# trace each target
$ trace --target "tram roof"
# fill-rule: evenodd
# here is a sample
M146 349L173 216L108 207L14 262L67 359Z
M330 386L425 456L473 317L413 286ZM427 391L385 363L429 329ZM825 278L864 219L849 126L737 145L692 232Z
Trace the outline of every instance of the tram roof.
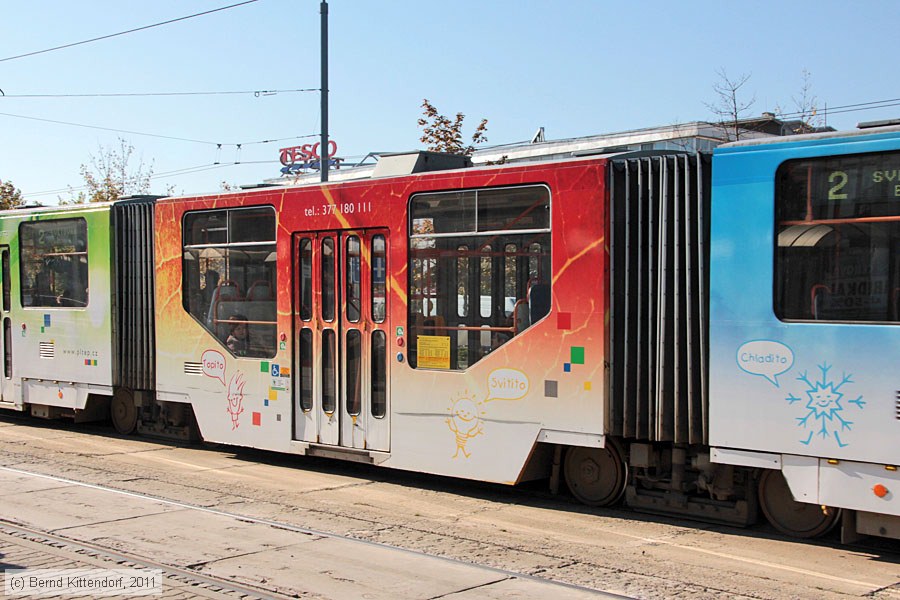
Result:
M900 125L895 121L890 121L884 126L866 126L862 124L855 130L834 131L817 133L802 134L780 137L772 137L743 140L721 145L713 150L714 154L726 153L732 150L753 146L794 145L837 138L875 136L900 133Z

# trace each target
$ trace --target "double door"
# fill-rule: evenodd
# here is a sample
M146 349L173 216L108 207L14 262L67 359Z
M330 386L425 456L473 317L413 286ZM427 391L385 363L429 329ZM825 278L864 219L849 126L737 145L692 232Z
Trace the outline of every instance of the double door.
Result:
M0 287L2 287L2 297L0 297L0 356L2 356L3 368L0 378L0 401L10 403L16 400L13 393L12 376L12 333L10 310L11 312L11 287L10 254L9 246L0 246Z
M390 449L389 387L387 346L389 329L388 250L388 231L381 229L294 233L293 239L294 273L294 403L294 438L303 441L352 448L386 451Z

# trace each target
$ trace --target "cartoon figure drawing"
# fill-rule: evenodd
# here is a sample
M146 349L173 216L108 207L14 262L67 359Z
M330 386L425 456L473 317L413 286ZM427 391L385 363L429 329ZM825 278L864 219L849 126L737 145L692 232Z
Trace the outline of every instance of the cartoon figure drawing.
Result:
M844 374L839 383L828 379L828 372L832 367L826 363L819 365L822 376L820 381L812 382L805 371L796 378L806 384L807 388L805 392L808 398L806 405L807 412L805 416L796 418L799 426L809 429L813 429L805 440L799 441L808 446L816 432L824 439L832 435L840 448L849 445L841 440L840 432L852 430L853 422L844 418L842 414L845 408L842 404L844 394L839 391L844 385L853 383L852 374ZM855 405L860 409L864 409L865 402L861 395L847 402ZM790 394L786 399L791 405L801 401L801 398ZM819 422L818 431L815 430L817 421Z
M246 383L243 377L243 373L239 371L232 376L228 386L228 391L227 398L228 402L227 411L230 414L232 422L232 430L236 429L239 425L239 415L245 411L242 406L243 396L243 389Z
M468 396L462 395L455 400L450 410L451 416L445 420L449 428L455 434L456 442L456 451L452 458L457 458L461 452L466 459L472 454L466 450L466 445L469 439L473 438L483 433L483 424L479 414L479 407L481 403L477 403Z

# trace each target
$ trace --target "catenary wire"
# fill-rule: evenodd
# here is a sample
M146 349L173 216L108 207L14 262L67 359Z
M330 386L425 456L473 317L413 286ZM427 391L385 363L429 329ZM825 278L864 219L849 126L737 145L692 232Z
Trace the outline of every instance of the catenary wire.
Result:
M320 88L302 88L297 89L255 90L213 91L173 92L134 92L112 93L71 93L49 94L2 94L0 98L17 99L45 99L68 98L108 98L131 97L169 97L192 96L233 95L241 95L252 94L258 97L262 96L291 93L318 92Z
M166 177L173 177L207 171L244 165L265 164L274 164L280 162L276 160L253 160L255 161L227 162L210 163L163 172L152 174L148 179L154 180ZM64 188L34 192L23 192L22 196L28 198L39 197L86 190L86 185L68 186Z
M62 45L54 47L13 56L0 59L0 62L4 62L59 50L103 40L148 29L218 12L256 2L259 0L246 0L242 2L198 13L132 29L77 42Z
M14 114L10 113L0 112L0 116L4 116L49 123L106 131L164 139L218 146L235 146L259 144L271 143L295 139L300 139L317 137L317 134L306 134L281 138L242 142L223 143L203 140L143 132L92 125Z

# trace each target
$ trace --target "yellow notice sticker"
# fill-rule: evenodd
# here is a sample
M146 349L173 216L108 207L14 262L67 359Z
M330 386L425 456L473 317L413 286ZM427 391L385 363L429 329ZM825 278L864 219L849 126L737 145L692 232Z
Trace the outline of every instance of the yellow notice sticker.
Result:
M450 369L450 336L429 336L419 335L417 338L417 367L423 368Z

